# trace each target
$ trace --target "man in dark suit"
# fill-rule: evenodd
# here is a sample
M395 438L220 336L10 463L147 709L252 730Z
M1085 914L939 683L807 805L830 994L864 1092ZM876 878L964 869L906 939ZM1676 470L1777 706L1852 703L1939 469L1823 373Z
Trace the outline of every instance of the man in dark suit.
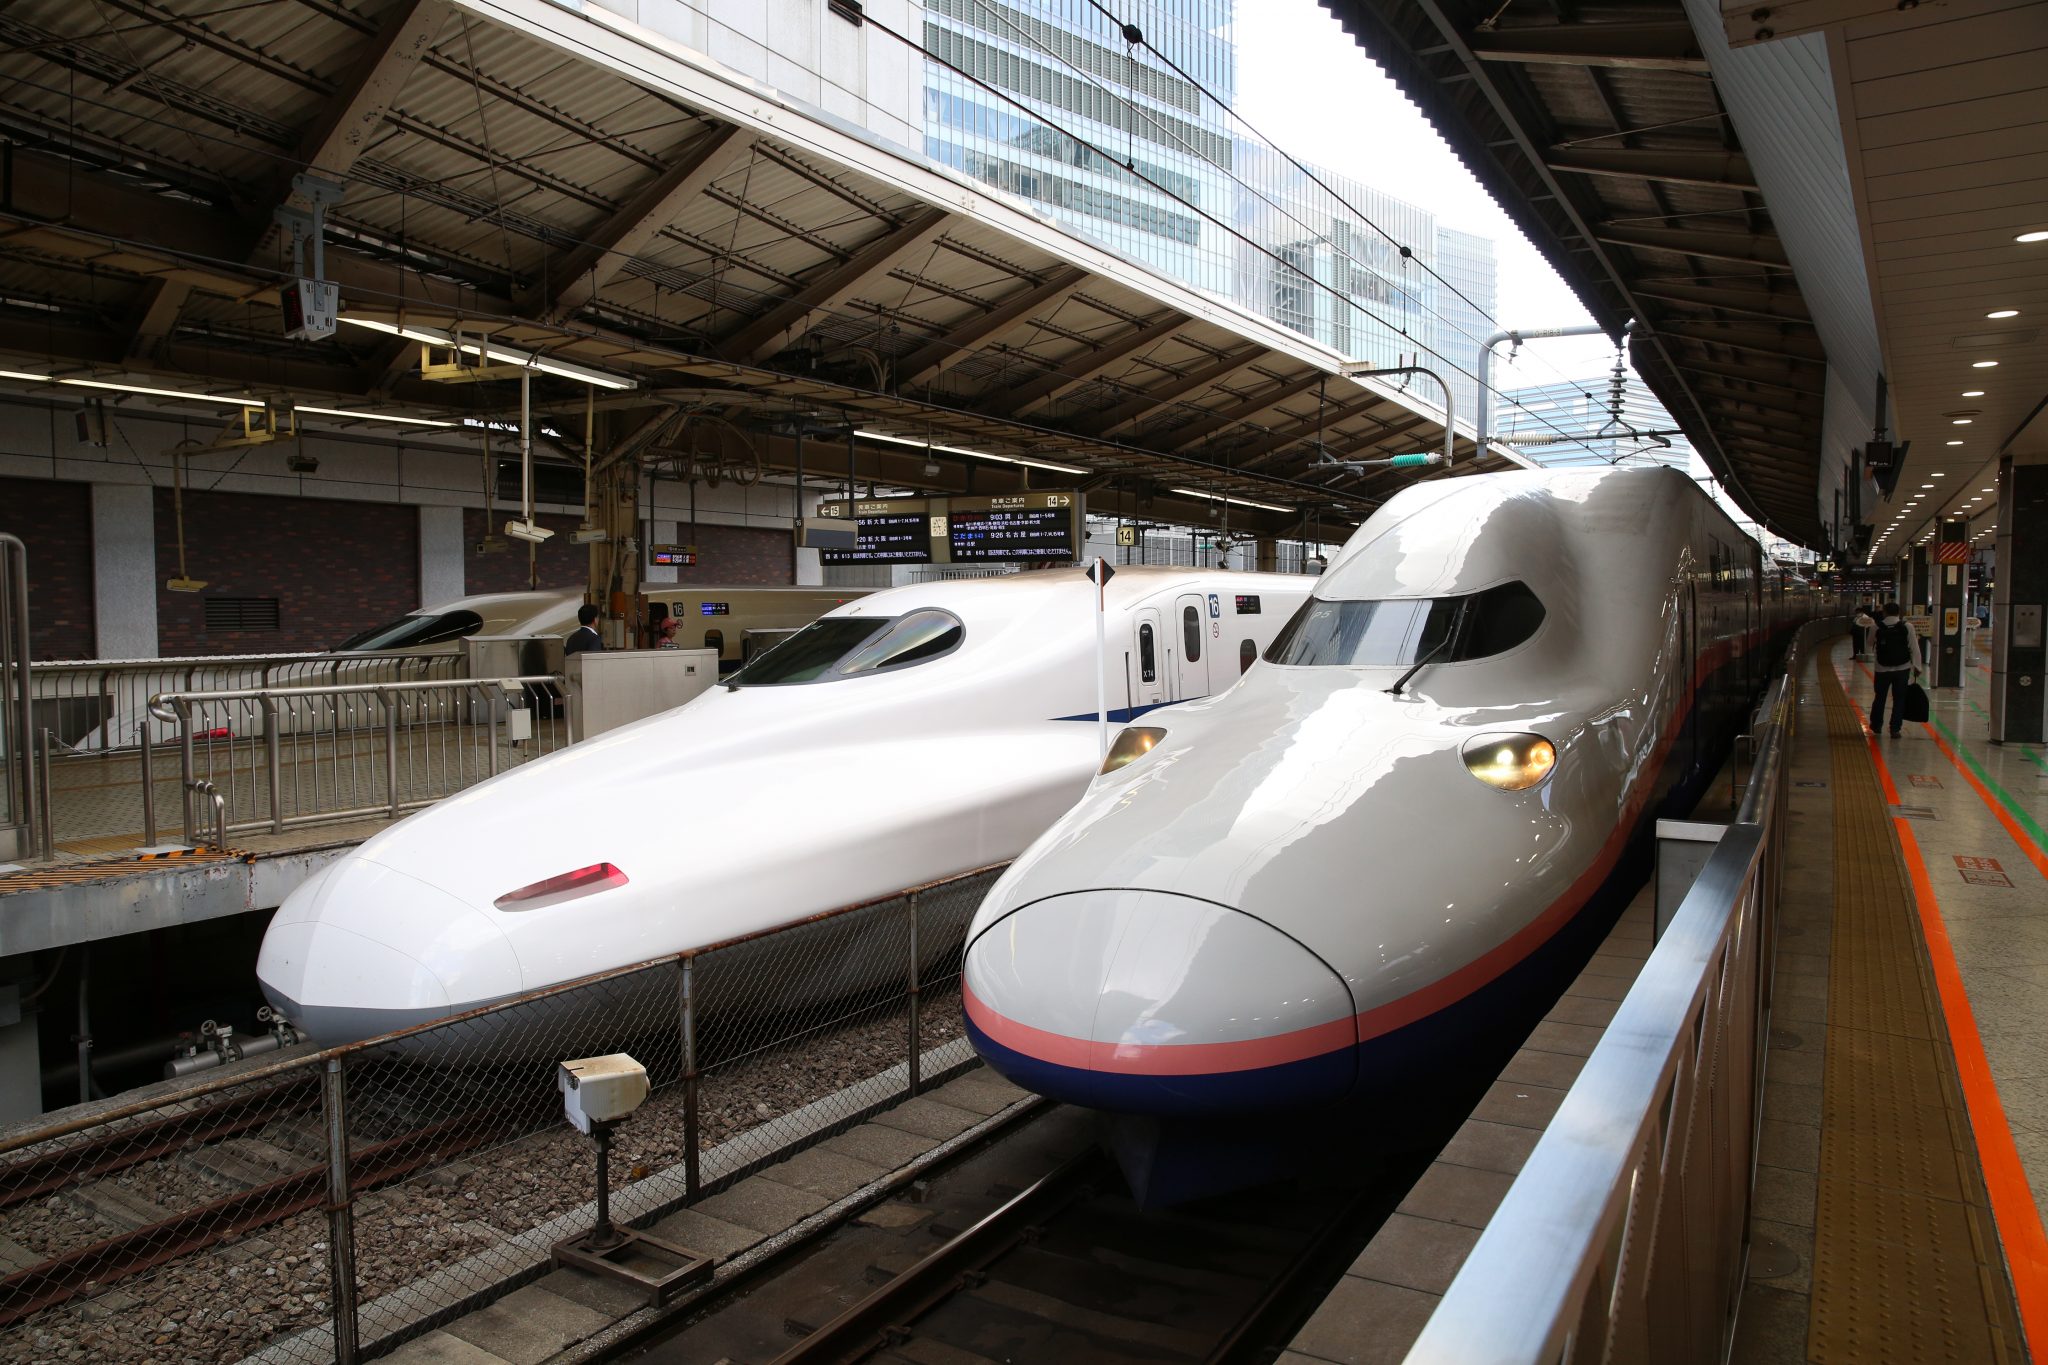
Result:
M566 638L564 649L565 656L587 651L604 651L604 645L600 634L595 626L601 612L595 604L585 604L577 610L578 628Z

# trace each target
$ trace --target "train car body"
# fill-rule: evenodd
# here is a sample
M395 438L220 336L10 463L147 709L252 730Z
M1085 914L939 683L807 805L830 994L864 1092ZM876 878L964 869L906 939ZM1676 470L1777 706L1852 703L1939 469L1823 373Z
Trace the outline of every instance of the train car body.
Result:
M463 640L472 636L565 636L575 629L577 611L584 599L581 590L541 589L469 596L415 612L357 634L336 647L336 653L385 653L411 655L461 652ZM658 604L679 621L677 647L719 649L722 667L743 663L747 630L798 630L836 607L868 594L869 588L694 584L645 586L642 593L649 604Z
M1757 547L1682 475L1663 469L1515 473L1433 481L1401 492L1355 534L1272 649L1230 693L1156 721L1149 751L1103 776L994 885L971 926L964 973L970 1034L985 1059L1021 1086L1114 1115L1117 1150L1142 1197L1166 1201L1274 1172L1306 1131L1370 1132L1389 1126L1392 1100L1463 1066L1474 1043L1533 1022L1641 884L1656 815L1690 808L1737 731L1777 641L1805 614L1803 599L1763 589Z
M918 585L875 593L836 609L691 703L506 772L383 831L291 894L269 927L257 974L271 1002L325 1044L368 1037L600 971L725 940L1013 857L1081 794L1101 757L1094 667L1096 590L1079 569ZM1122 720L1228 687L1274 636L1313 582L1303 577L1160 568L1119 569L1105 591L1111 719Z

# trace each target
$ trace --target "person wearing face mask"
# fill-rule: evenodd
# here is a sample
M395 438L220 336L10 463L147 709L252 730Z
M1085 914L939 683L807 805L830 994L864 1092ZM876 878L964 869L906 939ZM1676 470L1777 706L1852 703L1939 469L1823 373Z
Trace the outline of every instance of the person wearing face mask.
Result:
M1900 737L1903 723L1902 705L1906 687L1921 672L1919 643L1915 629L1903 616L1898 603L1889 601L1882 609L1881 618L1872 634L1875 661L1872 669L1875 691L1869 715L1871 730L1875 733L1884 729L1887 697L1891 702L1889 736Z

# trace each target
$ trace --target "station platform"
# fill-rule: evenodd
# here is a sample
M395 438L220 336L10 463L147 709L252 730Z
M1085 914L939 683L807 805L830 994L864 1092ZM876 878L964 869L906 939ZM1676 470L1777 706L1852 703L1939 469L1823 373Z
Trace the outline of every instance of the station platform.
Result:
M2037 747L1989 745L1984 704L1989 669L1972 665L1961 689L1932 690L1932 718L1896 739L1871 737L1865 721L1873 682L1844 639L1822 646L1804 671L1790 778L1789 834L1746 1282L1731 1360L1738 1365L2029 1360L2048 1346L2048 835L2048 762ZM1648 889L1281 1359L1291 1365L1401 1362L1507 1192L1651 947Z

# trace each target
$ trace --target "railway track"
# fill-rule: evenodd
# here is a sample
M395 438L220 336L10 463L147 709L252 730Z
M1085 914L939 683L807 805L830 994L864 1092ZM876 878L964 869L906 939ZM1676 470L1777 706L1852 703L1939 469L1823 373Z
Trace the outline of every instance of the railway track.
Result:
M942 1359L959 1365L1142 1361L1236 1362L1269 1359L1411 1185L1422 1162L1381 1165L1335 1187L1327 1179L1269 1187L1160 1212L1139 1210L1114 1165L1096 1149L1086 1116L1059 1109L927 1182L921 1197L883 1206L823 1238L815 1252L785 1261L772 1282L744 1285L637 1358L644 1365L723 1359L735 1365L805 1365L872 1360L896 1365ZM1007 1146L1030 1149L1020 1157L1005 1156Z

